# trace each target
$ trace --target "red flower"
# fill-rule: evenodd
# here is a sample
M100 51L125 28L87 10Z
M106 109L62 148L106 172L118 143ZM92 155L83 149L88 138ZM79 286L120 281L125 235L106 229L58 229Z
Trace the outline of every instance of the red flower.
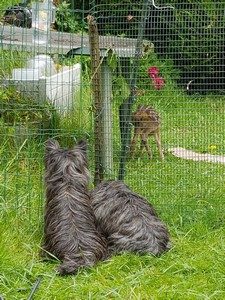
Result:
M158 76L160 71L159 72L159 68L155 66L151 67L149 67L148 70L148 74L151 79L155 89L158 90L162 89L163 88L165 84L165 80L162 77Z
M159 68L154 66L153 67L149 67L148 70L148 74L150 78L155 78L159 73Z
M158 90L162 89L164 87L165 83L164 79L161 77L157 77L153 79L152 80L153 84L155 89Z

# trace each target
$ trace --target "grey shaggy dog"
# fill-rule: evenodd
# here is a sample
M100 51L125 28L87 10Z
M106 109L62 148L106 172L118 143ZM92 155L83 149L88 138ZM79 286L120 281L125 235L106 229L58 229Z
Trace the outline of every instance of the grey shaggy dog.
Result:
M148 203L146 199L135 193L126 185L120 181L106 181L101 183L92 191L91 196L92 205L99 229L108 240L109 253L118 253L126 251L142 254L152 254L157 256L168 250L170 248L169 241L169 234L167 228L164 224L158 217L152 205Z
M44 220L44 241L42 247L42 255L46 258L52 255L62 261L58 269L60 275L72 274L76 273L79 268L93 266L97 261L102 260L106 257L107 247L106 241L97 230L95 222L96 221L91 207L90 198L88 191L89 173L87 167L86 142L81 141L70 150L60 148L58 142L50 138L46 143L45 152L45 174L46 196L46 202Z

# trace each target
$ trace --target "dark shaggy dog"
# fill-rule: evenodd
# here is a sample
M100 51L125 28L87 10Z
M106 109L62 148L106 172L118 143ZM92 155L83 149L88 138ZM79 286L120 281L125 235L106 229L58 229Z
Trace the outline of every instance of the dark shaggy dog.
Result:
M109 251L112 253L117 253L127 251L143 254L150 253L154 255L159 255L169 249L169 234L167 228L160 220L151 204L148 203L144 198L133 192L123 183L119 181L107 181L99 184L92 192L91 197L92 205L99 228L108 240Z
M80 267L93 266L96 262L105 258L106 254L106 241L96 229L95 218L90 205L90 197L87 189L89 178L89 173L87 168L86 147L86 143L82 141L76 145L73 149L67 150L60 148L58 142L50 139L46 142L45 167L46 201L44 223L44 239L42 255L46 256L50 253L63 262L58 269L59 273L62 275L75 273Z

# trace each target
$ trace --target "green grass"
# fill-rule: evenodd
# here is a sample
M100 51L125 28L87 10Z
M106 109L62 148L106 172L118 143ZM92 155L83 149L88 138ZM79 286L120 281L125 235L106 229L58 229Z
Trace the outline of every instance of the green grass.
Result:
M54 272L59 262L44 263L39 259L39 255L43 226L43 208L45 200L43 182L43 158L44 138L31 136L19 143L9 134L2 132L0 136L0 293L6 300L27 299L38 277L42 280L34 296L34 300L68 300L135 299L145 300L153 299L216 300L225 298L225 277L224 264L225 237L224 217L225 165L202 162L188 161L173 157L167 150L172 147L183 147L204 153L225 154L224 138L225 126L224 118L225 106L225 97L220 96L194 97L188 96L179 91L169 78L169 73L165 73L167 85L163 91L153 91L149 81L144 82L146 94L140 97L135 105L142 103L153 105L160 113L162 120L162 138L166 156L165 161L160 161L154 142L152 141L153 159L149 160L146 154L128 161L125 181L135 191L146 197L156 208L160 216L169 227L173 248L160 258L127 254L116 256L105 262L98 263L93 269L79 271L78 275L61 278ZM84 82L79 101L75 104L76 109L68 116L61 118L60 128L52 132L53 136L57 136L64 146L70 145L74 140L85 136L89 143L90 168L93 175L93 121L90 100L90 87ZM112 176L116 178L119 154L118 100L115 96L113 100L114 126L114 157L115 169ZM0 53L10 57L11 53Z
M225 165L188 161L176 158L167 152L165 162L159 161L157 150L153 144L154 156L152 162L145 157L128 160L126 182L137 192L145 196L153 203L162 219L167 223L170 230L173 244L171 251L160 258L127 254L115 257L89 270L81 270L77 275L64 278L58 277L55 272L57 262L47 263L41 262L38 256L42 233L42 209L44 201L44 194L42 182L43 166L43 144L31 139L11 154L7 152L7 148L1 147L3 162L1 166L1 181L0 190L1 218L0 225L1 231L0 254L0 290L5 299L27 299L33 285L38 277L42 279L33 299L173 299L224 299L225 293L224 251L225 247L224 236L224 193L225 181L224 177ZM161 111L163 122L163 142L165 148L173 146L183 146L199 151L210 150L209 145L214 144L218 147L212 150L216 153L224 153L223 133L225 129L224 116L225 103L223 98L214 99L209 97L197 99L182 96L174 98L170 102L155 100L154 105ZM115 155L115 165L118 163ZM115 150L119 150L115 144ZM165 95L160 95L165 99Z

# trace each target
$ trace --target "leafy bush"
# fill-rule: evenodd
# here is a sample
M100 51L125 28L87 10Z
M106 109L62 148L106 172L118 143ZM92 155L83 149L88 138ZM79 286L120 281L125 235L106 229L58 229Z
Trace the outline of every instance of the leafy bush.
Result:
M5 0L1 0L0 3L0 17L2 17L4 15L5 11L6 8L10 6L16 5L17 4L18 6L18 0L9 0L11 1Z
M225 19L224 12L224 6L219 2L199 0L191 0L186 3L181 3L177 0L173 0L172 4L176 8L173 10L163 11L151 10L147 31L148 38L155 44L155 48L158 53L163 56L172 58L176 66L182 71L181 76L181 83L186 84L192 80L196 90L201 92L206 91L219 90L224 89L224 80L225 74L224 67L224 24Z
M56 120L56 114L48 103L41 104L37 104L34 100L24 96L17 91L11 88L6 89L2 88L0 90L0 122L11 125L21 124L26 125L35 124L39 124L43 127L48 128L54 124Z
M225 72L224 67L225 63L224 46L224 25L225 21L224 8L224 4L219 1L191 0L184 2L177 0L168 1L168 8L160 9L156 8L152 5L149 6L148 17L146 21L145 38L154 43L156 53L158 54L160 59L169 58L173 60L174 64L181 72L179 83L185 87L190 80L195 90L201 92L214 91L221 93L225 85ZM142 2L131 1L123 1L115 0L113 1L105 0L90 1L92 12L96 17L100 34L107 35L120 35L136 38L140 24L140 19L142 7ZM156 5L166 7L165 1L158 1ZM79 4L74 4L77 9ZM171 6L175 7L172 10Z
M65 1L62 2L62 3L57 6L55 23L55 27L58 31L69 32L73 33L81 31L82 27L82 23L81 18L79 15L80 14L75 14L73 10L69 7L71 7L71 5Z

